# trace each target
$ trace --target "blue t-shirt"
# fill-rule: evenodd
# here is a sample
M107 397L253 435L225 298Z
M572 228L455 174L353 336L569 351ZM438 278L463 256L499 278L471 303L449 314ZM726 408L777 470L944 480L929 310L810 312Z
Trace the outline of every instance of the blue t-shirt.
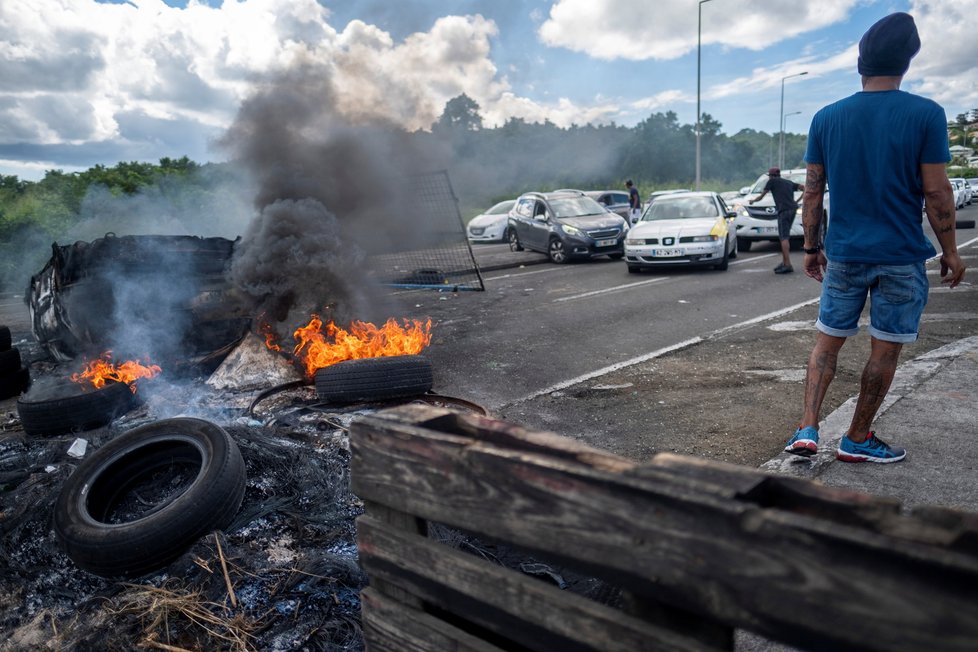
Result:
M922 228L923 192L920 165L950 162L945 111L931 100L898 90L874 92L861 92L822 108L812 119L805 158L806 162L823 165L831 200L829 227L824 244L827 258L834 261L879 264L906 264L920 262L937 254Z

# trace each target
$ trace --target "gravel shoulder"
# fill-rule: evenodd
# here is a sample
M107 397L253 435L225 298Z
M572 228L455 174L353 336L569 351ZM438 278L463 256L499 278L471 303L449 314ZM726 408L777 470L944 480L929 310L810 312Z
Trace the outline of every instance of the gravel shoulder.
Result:
M756 467L779 453L800 419L805 368L816 334L814 325L819 309L816 303L770 320L708 338L701 342L563 390L503 408L497 416L534 428L553 431L635 460L644 460L659 452L674 452ZM941 346L978 333L978 287L968 285L949 291L940 287L939 277L931 275L932 289L918 341L904 347L900 361L906 361ZM863 322L861 332L846 343L841 354L835 379L830 387L823 406L822 419L858 392L862 368L869 354L870 338ZM862 319L868 323L868 307Z

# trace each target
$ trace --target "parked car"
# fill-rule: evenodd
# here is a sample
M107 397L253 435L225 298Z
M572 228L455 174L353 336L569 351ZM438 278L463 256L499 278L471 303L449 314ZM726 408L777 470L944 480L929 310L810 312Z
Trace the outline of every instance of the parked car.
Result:
M596 191L584 191L585 195L592 198L608 210L621 216L627 220L629 219L630 207L629 195L626 191L610 190L600 190Z
M777 213L773 197L770 193L761 201L751 205L748 201L761 195L769 178L766 173L759 176L756 182L740 200L734 200L734 207L737 213L736 224L736 232L739 250L748 251L754 243L763 241L778 242L779 238L777 222ZM789 233L792 246L799 247L803 245L804 233L801 219L802 213L800 205ZM806 182L807 169L793 169L780 172L782 177L803 186ZM829 213L829 194L826 188L823 203L823 219L822 224L823 234L828 225ZM794 198L801 204L803 191L797 191Z
M508 214L517 200L507 200L496 204L486 211L470 220L467 226L467 236L470 242L508 242Z
M605 255L617 260L624 256L623 242L628 229L626 219L610 211L580 191L567 190L547 193L533 192L525 193L519 197L509 215L508 222L510 247L514 252L527 249L547 254L553 263L564 263L575 258L588 258Z
M719 270L727 270L729 260L738 254L737 239L733 224L736 214L716 192L705 192L676 193L658 197L655 202L648 205L641 219L629 232L625 242L625 258L629 273L636 273L647 267L682 264L713 267Z
M968 181L963 178L952 178L948 180L951 182L954 192L956 209L962 208L967 205L970 205L972 201L972 196L971 187L968 182Z

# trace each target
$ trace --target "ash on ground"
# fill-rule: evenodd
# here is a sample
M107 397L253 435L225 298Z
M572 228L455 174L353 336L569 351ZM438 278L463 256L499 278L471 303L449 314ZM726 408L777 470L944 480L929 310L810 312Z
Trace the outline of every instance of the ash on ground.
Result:
M135 648L204 650L361 650L359 590L367 583L357 561L354 518L362 512L362 503L349 490L349 453L346 428L359 412L327 410L315 404L313 391L308 386L276 394L250 409L229 409L203 395L197 383L194 416L206 418L224 427L238 444L246 464L248 480L243 505L227 531L205 536L177 561L156 574L129 581L106 580L76 568L53 537L52 510L63 483L79 462L66 453L78 436L87 439L89 452L121 433L160 418L161 405L188 405L168 392L186 391L162 386L145 404L105 428L53 438L25 436L11 407L0 415L0 613L4 635L0 650L131 650Z

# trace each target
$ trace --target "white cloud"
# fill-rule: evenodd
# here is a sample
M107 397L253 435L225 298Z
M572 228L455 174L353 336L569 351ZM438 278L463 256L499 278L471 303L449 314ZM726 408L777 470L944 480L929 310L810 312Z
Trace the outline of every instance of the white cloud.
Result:
M978 0L961 0L950 2L935 0L915 0L910 12L915 18L922 44L920 52L913 60L905 80L905 88L930 98L945 106L960 106L966 109L978 108L978 41L975 37L975 26L978 22ZM955 116L948 114L948 120L954 120Z
M760 50L780 41L830 25L843 19L860 0L824 0L808 3L770 2L766 0L724 0L715 6L693 2L647 2L643 0L559 0L552 6L549 17L539 28L540 39L548 45L585 53L598 59L661 60L675 59L695 49L697 44L698 10L702 10L701 43Z

